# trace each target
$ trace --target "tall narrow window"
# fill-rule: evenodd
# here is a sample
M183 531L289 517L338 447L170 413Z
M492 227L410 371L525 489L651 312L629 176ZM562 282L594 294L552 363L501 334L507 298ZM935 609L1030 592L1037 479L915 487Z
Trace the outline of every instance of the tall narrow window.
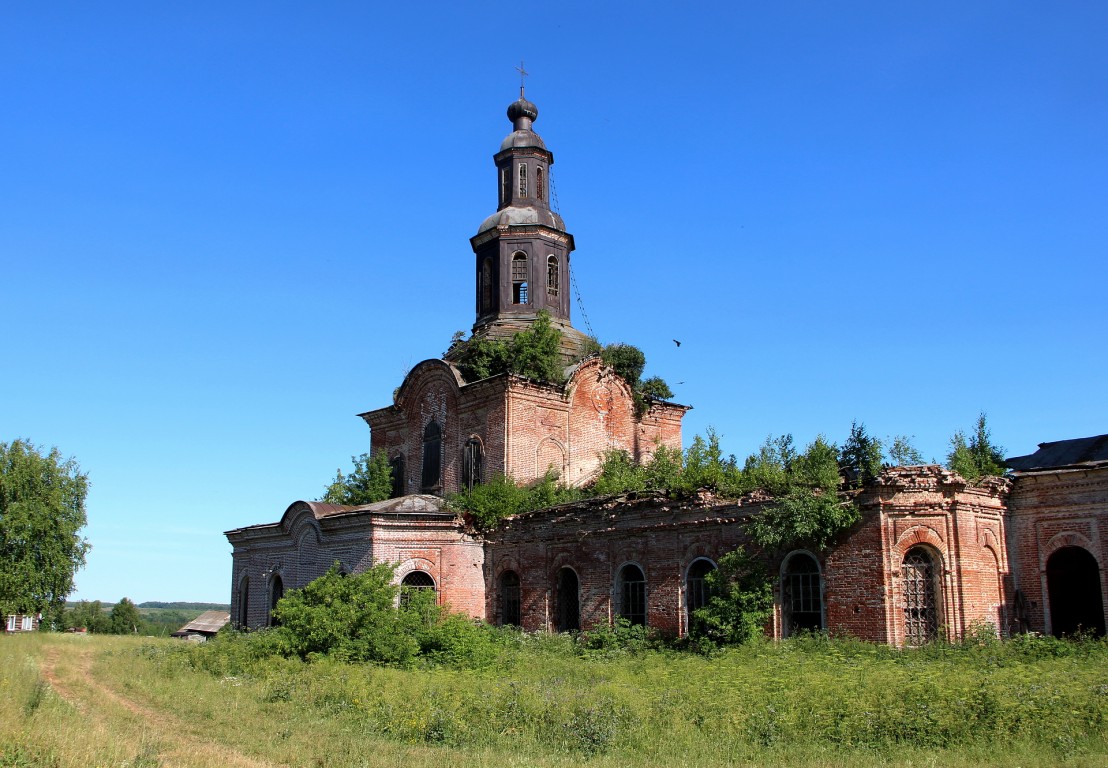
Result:
M526 164L520 163L518 169L518 173L519 185L518 189L520 198L526 198L528 190L527 169Z
M390 498L396 498L405 495L406 486L405 469L405 463L403 455L399 454L390 460L390 484L391 482Z
M506 167L501 170L500 199L500 206L502 207L509 202L510 178L510 168Z
M549 255L547 261L548 272L547 279L547 292L549 296L557 298L559 294L559 276L558 261L557 257L553 255Z
M571 568L566 567L558 571L555 600L555 629L559 632L566 632L580 630L580 624L579 581L577 575Z
M240 583L238 599L238 626L244 629L248 627L249 589L249 577L244 577Z
M423 450L421 484L421 490L425 492L436 490L440 487L441 465L441 427L433 420L426 425L423 436Z
M544 177L542 166L537 166L535 170L535 195L540 201L545 200Z
M937 638L939 622L938 617L938 607L937 570L931 553L925 547L915 547L906 553L902 567L902 578L904 594L905 635L907 645L918 646Z
M482 263L480 281L480 313L484 314L492 311L492 260L489 258L485 258Z
M646 596L646 580L642 571L637 565L629 564L621 568L617 578L616 591L618 602L618 615L634 625L645 625L647 619Z
M512 267L513 295L513 303L518 304L528 304L528 281L529 277L528 262L526 254L522 253L517 253L513 256Z
M17 616L13 614L8 616L7 623L7 632L15 632L16 630L18 620Z
M462 484L464 488L471 489L482 482L483 462L483 452L480 440L476 438L470 438L465 445L463 455L463 473Z
M513 571L506 571L501 575L499 592L500 602L500 624L505 625L519 626L521 622L521 592L519 575Z
M275 573L272 578L270 584L268 623L271 626L278 626L278 621L274 614L276 608L279 601L283 596L284 590L283 581L279 573Z
M790 636L801 630L819 631L823 628L823 610L820 572L818 563L809 553L798 552L789 556L783 565L781 588L782 595L783 635Z
M705 579L708 574L715 570L714 564L709 559L701 558L693 562L688 571L686 578L686 588L685 593L687 626L691 628L693 624L693 612L707 605L708 589Z

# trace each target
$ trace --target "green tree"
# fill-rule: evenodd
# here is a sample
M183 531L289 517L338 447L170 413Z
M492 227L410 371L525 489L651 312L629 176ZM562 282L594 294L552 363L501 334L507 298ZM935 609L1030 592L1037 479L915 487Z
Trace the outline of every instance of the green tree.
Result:
M746 459L743 470L746 490L762 489L774 495L784 493L788 487L791 468L797 457L792 435L786 434L775 438L769 435L757 452Z
M951 450L947 457L947 467L963 476L967 480L975 480L985 476L1002 476L1006 470L1003 456L1004 448L991 442L991 434L988 428L985 413L980 412L974 432L968 439L960 429L950 438Z
M89 633L100 634L106 634L111 632L109 616L101 602L97 600L92 602L86 601L80 601L72 608L65 611L62 624L66 629L86 629Z
M387 454L384 450L379 450L371 456L367 454L351 458L355 469L347 476L339 469L334 480L327 488L321 500L325 502L350 506L358 506L389 499L392 489L392 476Z
M645 355L640 349L632 345L621 343L606 345L601 352L601 358L604 364L612 368L634 391L639 388L641 376L646 364Z
M860 487L873 481L881 471L882 461L882 444L880 440L867 434L864 424L853 421L851 427L850 434L841 449L839 459L840 465L847 473L852 487Z
M927 463L922 455L914 445L911 437L903 435L894 435L888 442L887 452L889 461L895 466L904 466L921 465Z
M60 625L66 597L73 590L75 573L84 563L89 544L80 534L86 523L85 502L89 480L72 458L64 459L56 447L46 453L25 440L17 439L10 443L0 443L0 613L44 613L48 625Z
M112 608L109 618L109 625L111 634L131 634L138 633L143 625L143 621L135 604L128 597L124 597Z
M371 661L388 664L406 664L419 652L419 644L414 635L411 616L400 612L397 602L398 588L393 582L394 566L382 563L358 574L344 575L336 563L324 575L300 589L288 591L275 609L277 645L285 654L303 657L326 654L341 660L359 662Z
M482 337L473 337L462 343L455 333L449 352L462 345L465 345L457 361L458 368L466 382L472 382L509 372L521 376L550 383L561 384L565 378L560 349L562 334L553 324L547 310L540 310L528 329L517 333L509 341Z
M691 632L695 637L703 637L719 645L744 643L763 635L765 625L771 616L773 603L772 584L764 564L749 555L740 547L720 558L718 568L705 576L708 595L705 605L693 612Z

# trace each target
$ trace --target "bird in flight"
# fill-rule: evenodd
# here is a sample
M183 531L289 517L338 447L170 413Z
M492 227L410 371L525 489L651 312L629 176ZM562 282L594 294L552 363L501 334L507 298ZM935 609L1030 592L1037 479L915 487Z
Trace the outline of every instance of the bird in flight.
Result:
M673 339L673 342L679 347L681 346L681 342L679 340Z

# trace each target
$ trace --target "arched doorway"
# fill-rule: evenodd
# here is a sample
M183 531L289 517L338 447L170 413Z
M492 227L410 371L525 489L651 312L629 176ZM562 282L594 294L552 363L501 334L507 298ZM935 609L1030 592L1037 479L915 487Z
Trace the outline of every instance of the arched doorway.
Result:
M238 600L238 619L237 624L240 629L247 629L249 625L248 623L249 593L249 577L245 577L240 581Z
M1105 627L1099 567L1093 555L1083 548L1076 546L1067 546L1056 550L1048 559L1046 568L1052 635L1059 637L1072 635L1080 631L1090 632L1099 636L1105 635Z
M560 570L557 577L555 600L555 631L560 632L576 631L580 629L579 583L577 575L571 568L565 567Z

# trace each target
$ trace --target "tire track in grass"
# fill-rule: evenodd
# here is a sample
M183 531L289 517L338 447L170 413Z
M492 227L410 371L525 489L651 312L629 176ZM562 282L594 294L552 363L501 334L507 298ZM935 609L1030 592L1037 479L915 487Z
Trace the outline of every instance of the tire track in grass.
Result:
M91 647L75 649L76 669L74 676L68 676L57 667L61 650L56 645L46 649L41 664L42 675L55 693L78 710L87 719L106 723L108 717L98 711L98 707L90 707L85 697L80 696L79 689L85 689L102 701L107 700L142 720L149 736L164 746L157 758L166 765L184 765L233 767L238 768L274 768L277 764L254 758L236 751L227 745L188 735L188 725L182 720L168 713L152 709L122 694L95 678L92 672L93 657Z

